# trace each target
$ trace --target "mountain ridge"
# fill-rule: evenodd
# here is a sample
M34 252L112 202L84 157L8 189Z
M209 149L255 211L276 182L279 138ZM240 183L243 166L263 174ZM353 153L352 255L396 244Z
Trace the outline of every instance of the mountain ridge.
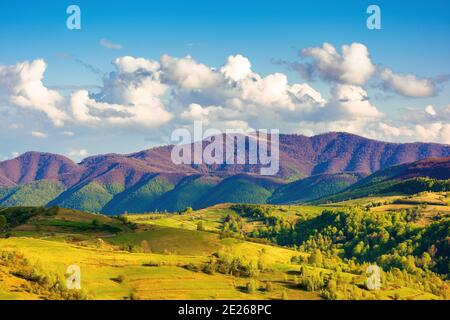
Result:
M411 170L411 175L415 176L414 170L421 172L429 159L450 157L450 146L430 143L412 143L404 144L383 142L345 133L330 133L311 137L296 135L280 135L280 170L276 176L265 177L260 175L261 164L209 165L175 165L170 157L173 146L163 146L124 155L114 153L90 156L77 163L64 156L48 153L28 152L14 159L0 162L0 206L5 197L14 193L17 205L29 200L24 198L28 193L37 205L59 205L81 210L96 212L104 210L114 213L159 210L179 210L187 206L200 207L217 203L238 201L263 203L268 201L295 202L312 200L339 192L367 176L393 166L420 161ZM50 190L55 197L48 203L39 203L38 198L46 190ZM34 195L30 183L44 181ZM284 187L279 194L273 199L275 190ZM441 170L429 168L437 176Z
M62 155L48 153L30 152L25 153L16 158L0 162L0 185L5 186L13 184L18 185L38 180L57 180L70 187L81 182L95 180L103 183L118 182L124 183L127 187L139 182L143 175L147 173L157 173L172 172L184 174L205 174L219 176L228 176L241 173L258 174L260 165L177 165L173 164L169 156L174 145L166 145L128 154L120 154L114 153L90 156L77 163ZM288 135L280 134L280 170L277 176L286 179L293 177L306 177L319 174L329 174L347 172L355 172L369 174L384 168L399 164L412 162L428 158L450 156L450 145L431 143L394 143L378 141L347 133L337 132L332 132L311 137L300 135Z

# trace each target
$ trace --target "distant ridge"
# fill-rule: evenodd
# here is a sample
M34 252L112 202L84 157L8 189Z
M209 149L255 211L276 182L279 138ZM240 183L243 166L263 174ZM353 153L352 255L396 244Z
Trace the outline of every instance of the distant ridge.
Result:
M450 179L450 157L446 157L442 158L430 158L414 162L390 167L379 171L357 182L341 192L319 200L319 202L335 201L339 201L371 195L375 195L392 190L394 186L409 179L420 178L429 178L439 180L445 180Z
M278 194L281 200L271 197L275 189L283 185L304 178L315 177L297 184L290 185L291 189L312 183L315 188L310 195L289 201L306 200L340 191L363 177L392 166L424 160L411 167L405 177L423 169L429 158L439 158L450 157L450 146L431 143L390 143L373 140L351 134L339 132L333 132L311 137L280 134L280 169L277 176L259 180L260 165L175 165L170 158L172 146L162 146L126 155L114 154L97 155L86 158L78 164L64 156L46 153L28 152L14 159L0 162L0 194L0 207L2 203L2 194L10 197L14 187L18 187L39 181L47 181L55 185L40 185L41 191L48 189L54 193L63 186L65 190L53 200L50 204L67 206L76 209L95 211L107 210L116 213L135 209L139 211L150 210L178 209L187 205L198 206L236 199L260 202L273 201L284 201L285 195ZM437 177L442 170L429 168L429 174ZM218 188L230 194L213 193ZM239 187L248 190L239 194ZM326 188L327 184L332 183L333 187ZM202 199L197 197L198 193L202 193ZM197 178L185 180L192 176ZM22 199L18 196L11 199ZM246 193L246 197L239 196Z

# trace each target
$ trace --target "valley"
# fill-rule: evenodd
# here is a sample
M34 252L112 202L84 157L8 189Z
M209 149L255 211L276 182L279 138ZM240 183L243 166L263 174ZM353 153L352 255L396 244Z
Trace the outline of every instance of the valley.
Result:
M421 193L413 196L404 196L368 198L317 206L287 205L252 205L222 204L199 210L188 210L178 213L158 213L112 217L59 208L12 208L0 210L0 214L6 217L9 226L0 235L0 299L13 299L79 298L86 299L414 299L447 299L449 294L447 285L448 265L448 237L450 209L450 193ZM369 229L356 234L359 239L370 246L366 252L350 239L346 242L331 235L349 232L346 227L326 218L333 212L342 218L357 216L359 210L366 212L356 224L362 226L368 223L377 229L374 217L385 227L376 232L389 232L398 240L385 242L385 246L373 255L383 242L373 242ZM66 268L73 263L81 267L82 292L74 297L59 291L53 292L54 283L44 279L63 279ZM365 289L365 270L370 263L381 263L383 270L383 289L375 291ZM394 230L401 227L423 237L433 229L433 236L423 241L416 236L413 243L396 235ZM307 225L310 235L296 238L296 245L289 243L292 232ZM392 229L383 222L389 216L397 216ZM409 255L402 251L408 242L413 250ZM352 251L352 259L345 256L349 247ZM427 254L430 248L435 248L434 256ZM329 228L337 228L332 234L328 233ZM428 266L423 265L426 256Z
M339 300L449 300L450 178L450 149L447 145L425 144L390 144L342 133L331 133L310 138L296 135L280 135L280 174L271 177L258 175L259 166L174 165L169 161L171 146L156 148L128 155L109 154L90 157L77 164L62 156L32 152L0 163L0 299L31 299L190 300L206 299L269 300L303 300L316 299ZM368 289L369 270L375 266L380 269L380 290ZM81 290L73 290L67 281L71 265L79 269Z

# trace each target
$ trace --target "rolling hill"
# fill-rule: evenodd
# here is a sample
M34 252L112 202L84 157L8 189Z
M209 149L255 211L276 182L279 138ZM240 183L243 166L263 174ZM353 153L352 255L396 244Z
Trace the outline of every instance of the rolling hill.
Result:
M317 175L295 181L279 188L278 188L268 200L269 203L276 204L299 203L313 200L336 193L343 190L357 182L363 175L361 174L337 173L339 174L329 174Z
M319 203L328 202L334 202L374 195L384 194L392 192L401 193L408 193L406 183L410 184L418 181L422 178L426 178L440 180L446 180L450 179L450 157L444 158L433 158L422 160L415 162L391 167L377 172L356 183L339 193L320 199ZM421 191L427 191L426 185Z

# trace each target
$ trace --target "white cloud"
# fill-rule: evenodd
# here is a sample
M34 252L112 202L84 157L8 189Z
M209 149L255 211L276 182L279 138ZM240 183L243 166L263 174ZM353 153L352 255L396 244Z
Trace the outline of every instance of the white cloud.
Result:
M31 131L31 135L37 138L47 138L48 136L48 134L43 132L37 131Z
M428 97L434 95L436 92L436 88L432 80L428 79L418 79L415 75L411 74L398 74L394 73L391 69L385 68L379 71L379 75L383 83L384 87L388 88L392 90L401 95L409 97Z
M129 56L124 56L114 60L113 64L116 68L119 74L123 74L128 73L132 74L138 71L157 72L160 67L159 63L155 61L149 60L142 58L136 58Z
M70 131L63 131L61 134L67 137L71 137L75 136L74 132Z
M430 115L432 116L436 116L437 113L436 112L433 106L432 105L428 105L425 109L425 112Z
M69 157L78 159L86 157L89 155L88 151L85 149L70 149L68 153L68 155Z
M243 79L247 77L251 72L251 63L247 58L239 54L235 56L229 56L225 65L223 65L220 71L225 77L234 81L238 81Z
M116 50L122 49L122 45L118 44L112 42L107 39L104 38L100 40L100 45L105 48L109 49Z
M330 112L340 113L339 117L350 119L367 118L374 119L382 117L383 115L377 108L369 102L367 92L362 88L357 86L347 85L337 85L333 90L333 101L331 102L331 106L334 110Z
M434 80L430 78L420 78L412 73L404 74L398 74L394 72L389 68L381 67L376 68L371 60L368 48L364 45L360 43L353 43L349 45L343 45L340 54L332 44L325 43L320 47L316 47L306 48L301 51L301 57L311 60L303 63L282 61L276 61L277 64L286 66L292 70L298 71L303 77L310 78L317 76L324 80L340 84L347 84L361 86L365 85L371 78L378 78L381 82L381 88L385 90L390 90L402 96L415 98L432 96L436 94L437 90L437 84L447 81L447 76L439 77Z
M345 131L385 140L420 140L440 142L447 141L448 125L450 117L450 106L443 110L429 106L413 113L415 117L401 122L387 117L372 102L363 86L375 72L366 47L355 43L348 46L343 46L341 55L332 46L326 43L320 48L305 49L305 55L311 58L316 73L322 77L335 82L326 98L318 91L306 83L290 83L286 75L278 72L262 75L252 70L249 59L241 55L229 56L221 67L214 67L199 63L191 57L179 58L163 55L159 61L128 56L118 58L113 61L114 70L105 77L99 91L78 90L65 97L45 87L42 81L46 64L41 60L4 67L0 66L0 89L0 96L21 107L42 111L57 125L66 124L75 131L77 126L86 127L90 130L115 129L123 126L126 130L138 128L146 132L157 128L162 135L178 126L187 126L200 119L207 126L219 128L277 128L284 132L300 132L315 134L330 131ZM56 130L56 135L73 136L73 131ZM16 95L29 103L17 104ZM48 134L36 132L35 137L43 137Z
M81 123L89 125L99 124L104 125L112 124L115 125L127 125L138 124L144 127L156 127L169 121L172 117L161 100L161 97L166 93L168 86L162 83L160 79L159 63L141 58L127 57L115 59L113 63L117 71L110 73L109 77L105 78L101 92L96 95L90 95L88 91L82 90L73 93L70 99L70 107L74 120Z
M322 47L306 48L301 51L301 55L306 58L310 58L313 60L311 66L313 71L317 73L320 77L326 80L355 85L363 85L371 78L375 71L375 66L372 64L367 47L359 43L354 43L342 46L342 52L341 54L337 52L334 46L328 43L324 43Z
M62 97L57 91L51 90L45 87L42 81L47 65L43 60L39 59L31 62L26 61L12 66L0 66L0 98L5 98L12 104L22 108L38 110L46 114L56 126L62 126L67 118L66 113L61 109Z
M180 58L174 58L168 55L163 55L161 58L161 68L166 79L173 82L181 88L188 90L198 90L207 89L216 86L221 80L218 74L209 67L199 63L190 57Z

